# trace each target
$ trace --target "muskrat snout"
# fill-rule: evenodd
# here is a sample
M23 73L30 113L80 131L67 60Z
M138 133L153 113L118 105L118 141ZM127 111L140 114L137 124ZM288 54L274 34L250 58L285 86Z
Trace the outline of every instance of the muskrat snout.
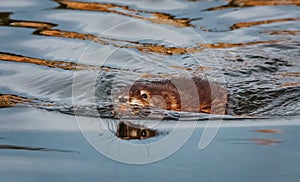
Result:
M118 100L120 103L124 103L128 102L128 97L124 97L120 96L118 99Z

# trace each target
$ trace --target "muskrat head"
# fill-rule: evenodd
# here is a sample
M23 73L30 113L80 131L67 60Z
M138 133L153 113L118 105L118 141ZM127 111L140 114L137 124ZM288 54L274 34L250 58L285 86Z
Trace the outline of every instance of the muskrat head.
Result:
M150 103L150 99L152 96L150 92L146 90L144 85L135 83L134 85L125 87L118 93L120 94L116 94L114 101L117 105L118 110L118 114L126 115L135 114L140 114L144 116L149 114L150 113L149 109Z
M157 131L153 129L147 128L142 125L130 123L131 122L125 122L121 121L118 125L117 131L116 134L117 137L125 140L129 140L136 139L140 140L149 138L154 137L157 135Z
M129 93L129 102L132 107L135 108L135 106L145 108L150 108L150 107L163 109L168 110L180 110L180 97L178 92L174 85L171 83L152 82L150 83L137 83L131 86Z
M180 97L178 91L174 85L170 82L146 82L148 83L140 82L135 82L133 85L124 89L124 92L116 97L115 102L121 104L128 104L132 113L136 114L140 114L144 116L150 114L150 108L157 108L167 110L171 110L180 111L181 107L180 101ZM123 111L126 109L122 109L122 112L124 113Z

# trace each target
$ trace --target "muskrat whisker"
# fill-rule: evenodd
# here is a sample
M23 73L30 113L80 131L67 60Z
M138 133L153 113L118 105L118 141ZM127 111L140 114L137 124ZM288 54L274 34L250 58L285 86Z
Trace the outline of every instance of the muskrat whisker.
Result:
M139 140L139 142L140 142L144 145L139 146L141 147L145 147L146 149L147 155L150 156L150 151L148 147L150 147L148 145L150 144L145 142L146 141Z
M117 151L119 152L117 152L119 155L120 151L120 142L117 142L117 147L118 145ZM115 139L117 139L116 137Z
M114 121L113 125L114 123L113 127L115 127L113 129L116 133L117 129L117 121L114 120L113 123Z
M106 148L105 146L106 152L107 154L109 152L108 149L109 146L107 145L110 145L114 142L116 142L114 141L118 139L115 137L113 137L113 139L112 137L110 141L106 143Z
M113 125L110 124L110 122L108 122L107 128L110 132L114 134L115 132L113 129Z
M149 155L150 157L150 153L149 144L145 144L146 149L148 157Z
M103 135L99 134L97 135L102 138L98 140L105 140L112 139L112 137L113 135L103 137Z
M147 126L148 122L146 121L142 124L145 126Z

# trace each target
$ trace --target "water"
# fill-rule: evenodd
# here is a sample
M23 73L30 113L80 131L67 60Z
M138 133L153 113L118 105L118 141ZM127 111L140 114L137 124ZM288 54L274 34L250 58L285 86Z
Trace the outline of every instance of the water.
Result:
M299 103L300 87L300 50L300 14L298 1L254 1L247 0L219 1L181 1L167 0L154 2L140 1L85 1L29 1L2 1L0 3L0 90L1 133L0 137L1 177L7 181L67 180L94 180L143 179L151 181L155 178L175 181L202 179L206 181L267 181L297 181L299 177L299 144L298 135L300 107ZM191 137L183 147L168 158L146 165L131 165L117 162L106 157L95 150L97 143L107 143L108 148L120 142L107 127L110 123L114 132L119 120L112 107L111 96L127 84L132 84L136 79L157 80L174 76L198 76L206 75L209 79L226 85L230 94L234 116L227 116L216 136L205 150L199 150L198 144L208 119L215 119L218 126L220 116L202 115ZM168 136L176 124L177 114L171 112L163 122L160 117L147 121L137 120L148 127L161 131L165 135L143 141L128 141L139 144L152 143ZM186 122L182 128L194 128L193 122L199 119L197 115L186 113L180 117ZM91 123L85 130L79 121L80 131L73 113ZM149 147L147 155L151 156L153 150ZM123 156L122 151L127 151L121 148L117 154ZM92 134L87 131L94 126Z

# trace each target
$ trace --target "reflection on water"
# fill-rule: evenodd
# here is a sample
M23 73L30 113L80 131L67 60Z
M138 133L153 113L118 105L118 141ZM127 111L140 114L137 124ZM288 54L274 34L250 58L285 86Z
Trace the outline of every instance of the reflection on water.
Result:
M141 125L129 123L130 122L119 122L118 125L116 135L119 138L126 140L131 140L136 139L140 140L149 138L157 136L157 131L146 127Z
M175 26L179 28L184 27L192 26L190 23L191 20L174 18L174 16L164 13L154 12L140 11L136 9L132 9L127 6L122 6L114 4L98 3L88 2L90 3L84 2L80 2L60 0L55 0L60 4L59 8L64 9L82 10L93 11L97 11L110 13L119 14L119 15L131 17L137 19L145 20L149 21L153 23L165 24ZM153 17L148 18L149 15Z
M281 139L275 138L267 138L271 136L268 136L264 138L253 138L248 140L255 144L262 145L266 145L271 146L277 144L279 144L285 142ZM269 134L269 135L282 134L282 131L278 129L259 129L255 130L255 132Z
M282 141L277 139L267 138L258 138L254 139L251 139L252 142L259 145L272 145L284 142Z
M15 95L5 94L1 94L0 92L0 108L10 107L21 106L19 105L28 106L37 106L35 107L42 106L55 106L55 104L50 102L47 103L46 101L41 101L35 98L27 98Z
M237 47L241 47L249 45L279 43L284 40L277 40L255 41L239 43L226 43L220 42L209 44L198 43L197 46L184 48L185 47L167 47L163 45L159 45L147 43L146 44L141 42L121 40L108 38L104 37L100 37L92 34L85 34L76 32L64 31L55 29L51 29L58 25L51 23L29 21L15 20L9 19L10 13L0 13L0 19L2 16L2 21L0 21L0 25L8 26L12 26L33 28L38 29L33 33L37 35L60 37L83 40L89 40L98 43L106 45L112 45L116 47L121 48L136 49L142 52L151 52L170 55L194 53L208 49L230 48ZM232 27L245 27L262 24L267 24L265 23L288 21L297 20L299 19L285 19L281 20L274 20L258 22L246 23L241 23L233 25ZM129 45L120 44L117 42L123 42ZM233 28L231 29L237 29Z
M268 31L263 31L263 33L266 33L272 35L298 35L300 32L299 30L272 30Z
M279 133L283 132L277 129L257 129L259 130L255 130L255 132L265 133L276 134L281 134Z
M36 151L43 151L58 152L76 152L74 151L65 150L53 149L48 148L36 147L31 147L23 146L7 145L0 145L0 150L21 150Z
M66 62L50 60L46 60L28 57L22 56L17 55L8 53L0 53L0 58L2 61L6 61L17 62L35 64L45 66L47 66L51 68L60 68L66 70L85 70L92 69L97 70L97 67L90 66L81 64L78 64L70 62Z
M254 22L243 22L237 23L231 26L230 28L233 30L241 28L249 27L254 26L266 24L281 22L295 21L299 21L300 19L300 18L286 18L284 19L280 19L270 20L266 20Z
M241 7L241 8L245 7L258 6L270 6L287 5L294 5L298 6L300 5L300 1L298 0L284 0L286 1L278 0L229 0L227 5L220 6L218 7L211 8L208 10L218 10L222 9L231 8Z
M252 138L250 139L233 139L228 141L229 143L234 144L253 144L260 145L271 146L285 142L279 139L267 138Z

